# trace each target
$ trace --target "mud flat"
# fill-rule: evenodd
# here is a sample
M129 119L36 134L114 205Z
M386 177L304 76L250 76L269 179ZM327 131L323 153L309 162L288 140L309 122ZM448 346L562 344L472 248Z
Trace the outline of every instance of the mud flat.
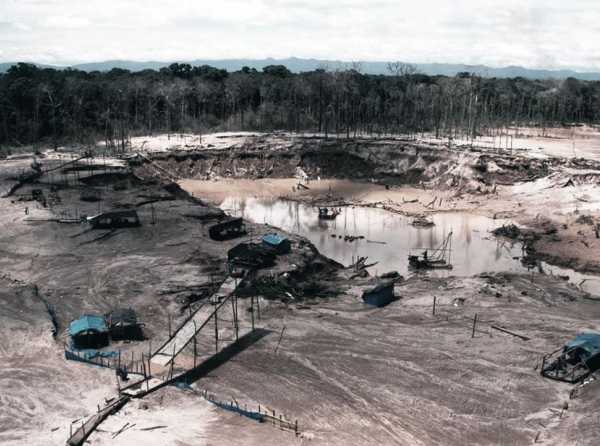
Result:
M484 219L486 227L512 220L538 234L531 252L542 252L546 243L569 244L564 231L573 231L574 243L594 245L592 223L597 217L595 163L554 158L542 160L508 153L492 154L484 148L466 151L398 140L358 141L325 141L318 138L242 134L211 137L221 145L204 147L205 139L185 142L175 151L161 150L162 142L138 157L134 152L116 163L90 163L65 169L63 157L35 156L43 174L22 183L14 173L31 169L32 159L10 160L0 180L8 195L1 199L2 337L8 341L1 348L2 403L10 409L0 415L0 439L7 444L65 444L71 422L96 411L97 404L117 394L114 371L64 360L67 322L84 313L102 314L116 307L133 307L145 325L146 340L115 345L125 355L146 351L168 337L169 327L185 320L191 307L206 300L227 276L226 252L242 241L256 241L273 230L291 239L292 253L279 256L275 266L261 270L248 283L247 293L259 296L261 338L182 387L169 386L124 408L89 438L91 444L128 444L132 442L227 445L238 439L251 446L305 443L340 445L402 444L421 445L508 444L594 444L600 429L592 414L600 402L600 394L591 388L570 401L572 386L540 377L541 356L556 349L580 331L599 331L600 303L596 297L558 276L491 268L491 272L469 269L455 274L410 276L394 284L397 299L384 308L368 308L359 296L376 282L372 276L326 259L293 223L313 218L315 205L344 205L349 217L363 218L363 209L405 220L421 214L438 221L424 241L436 245L446 213ZM231 197L291 201L290 227L274 228L259 219L246 218L248 236L218 243L208 237L208 226L225 212L216 205ZM201 397L204 390L245 407L273 411L299 424L300 436L213 406ZM136 209L142 226L100 232L74 220L111 209ZM184 372L193 361L192 348L186 348L174 368ZM578 261L598 262L591 252L567 252ZM249 324L248 299L241 298L241 322ZM468 231L483 244L500 243L481 232ZM242 211L243 202L222 205L233 214ZM198 340L198 348L213 348L209 335Z

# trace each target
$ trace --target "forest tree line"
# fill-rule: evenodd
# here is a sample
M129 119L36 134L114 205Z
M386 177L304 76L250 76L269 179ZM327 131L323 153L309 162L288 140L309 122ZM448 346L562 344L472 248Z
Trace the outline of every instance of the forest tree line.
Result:
M209 67L175 63L159 71L147 70L138 72L116 69L106 72L87 72L69 69L62 70L39 68L32 64L19 63L0 76L0 145L22 145L44 141L53 143L72 142L90 143L102 139L113 145L131 135L170 132L204 132L233 130L317 132L347 136L399 134L429 132L439 137L465 136L474 137L511 125L550 127L568 123L596 123L600 121L600 82L582 81L572 78L564 80L544 80L484 78L468 73L460 73L453 77L423 75L404 64L389 64L389 75L366 75L355 69L340 71L318 70L293 74L285 66L273 65L259 71L245 67L236 73Z

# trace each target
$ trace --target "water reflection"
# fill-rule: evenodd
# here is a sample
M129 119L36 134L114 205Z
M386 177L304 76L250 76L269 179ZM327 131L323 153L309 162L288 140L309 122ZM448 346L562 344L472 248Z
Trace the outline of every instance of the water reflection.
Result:
M318 220L318 210L307 205L289 201L248 198L229 198L220 205L232 214L261 223L266 223L307 237L324 254L343 264L349 264L358 256L368 256L370 260L380 262L373 268L380 272L392 270L407 272L409 250L414 249L424 250L438 247L450 231L453 232L451 260L454 267L451 273L458 275L472 275L487 271L519 270L520 266L513 258L521 255L519 247L500 243L488 235L489 231L502 223L475 215L458 213L439 214L432 217L435 226L428 228L416 228L409 224L411 219L379 209L345 207L335 221ZM363 236L366 238L349 243L343 240L343 236ZM435 274L450 274L439 271Z
M410 223L412 219L376 208L345 207L337 218L331 221L319 220L317 208L291 201L230 197L221 204L221 208L233 215L241 216L257 223L266 223L302 235L310 240L321 253L345 265L351 264L358 256L368 256L370 262L378 262L372 269L371 273L381 273L394 270L406 275L408 268L408 255L410 250L420 250L436 248L440 246L449 232L453 232L451 258L452 270L429 271L429 274L441 276L450 275L468 276L486 272L510 271L519 272L526 271L519 260L522 254L520 245L497 239L489 232L506 222L472 214L456 212L435 214L430 218L436 225L428 228L415 228ZM596 276L582 275L569 270L543 265L545 271L557 275L569 275L575 284L587 279L582 288L595 293L600 291L600 279ZM345 235L366 237L350 243L343 240Z

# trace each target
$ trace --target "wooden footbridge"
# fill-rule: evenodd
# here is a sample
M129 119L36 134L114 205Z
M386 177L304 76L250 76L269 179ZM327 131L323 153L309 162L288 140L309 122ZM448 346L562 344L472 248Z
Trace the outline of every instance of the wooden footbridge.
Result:
M94 429L107 417L118 410L132 398L140 398L167 385L174 383L194 370L197 363L206 362L217 356L219 352L234 345L239 338L254 331L254 298L250 299L251 326L241 330L238 315L238 301L235 291L241 279L228 276L214 295L200 306L174 330L160 346L146 358L142 357L142 364L137 368L143 370L142 375L132 383L119 389L118 403L109 404L83 422L76 431L72 433L67 442L68 446L80 446ZM174 366L178 356L193 342L193 352L194 358L193 367L184 367L184 371L174 374ZM214 340L215 351L202 355L198 353L197 340L200 336L203 341ZM201 344L206 347L206 341Z
M212 321L215 323L217 336L218 336L218 313L224 306L228 304L232 305L232 312L234 327L235 330L239 331L239 327L237 315L237 300L233 294L237 286L238 279L233 277L229 276L223 283L215 294L211 297L210 301L204 303L160 346L152 355L150 359L152 363L163 367L169 365L177 356L195 337L202 330Z

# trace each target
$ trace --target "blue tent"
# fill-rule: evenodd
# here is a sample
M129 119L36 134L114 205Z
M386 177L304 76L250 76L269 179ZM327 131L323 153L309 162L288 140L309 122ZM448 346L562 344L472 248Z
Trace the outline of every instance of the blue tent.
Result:
M275 249L276 253L283 254L290 252L291 248L291 242L286 238L278 235L278 234L273 233L271 234L267 234L262 237L262 244L270 248Z
M83 315L82 317L71 322L69 326L69 331L72 341L72 347L76 349L95 349L104 347L109 344L109 332L104 318L100 316L88 315Z
M83 315L82 317L71 322L69 326L69 332L70 336L77 336L89 332L94 332L101 333L108 332L108 328L104 318L100 316L88 315Z
M581 349L587 356L589 358L596 355L596 354L600 354L600 334L592 333L580 333L573 340L568 342L564 347L564 351L575 349Z

